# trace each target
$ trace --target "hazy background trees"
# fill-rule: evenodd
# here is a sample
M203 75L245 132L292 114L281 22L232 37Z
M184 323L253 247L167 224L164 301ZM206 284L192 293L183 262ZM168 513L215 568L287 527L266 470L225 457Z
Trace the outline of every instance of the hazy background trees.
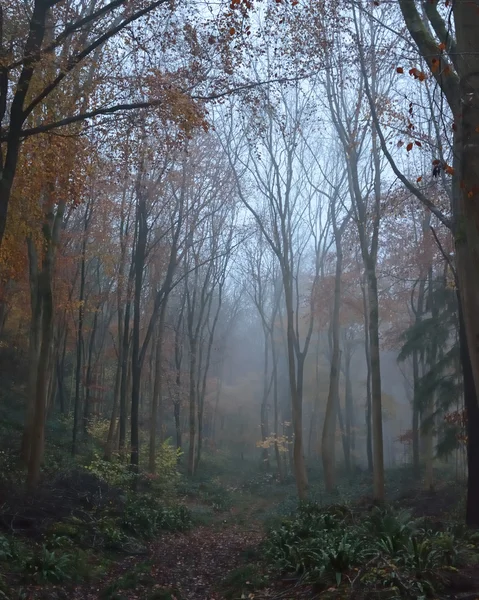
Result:
M458 43L447 30L446 9L431 5L421 17L413 0L404 0L396 7L341 3L321 7L299 2L267 2L263 11L243 1L205 11L155 2L125 8L123 2L83 6L37 1L19 20L15 1L4 11L3 68L0 74L2 167L0 186L1 331L3 352L24 352L29 368L22 378L23 434L21 452L31 489L41 480L46 425L60 414L71 419L71 454L76 455L88 445L92 427L103 424L105 458L130 462L134 471L158 472L158 448L170 437L181 451L191 477L200 469L204 453L228 451L240 460L252 457L284 482L293 473L300 499L305 499L320 462L327 490L334 491L339 472L372 471L376 500L385 499L384 469L409 462L427 489L435 486L434 468L453 454L462 473L466 440L470 470L478 458L476 308L478 300L475 234L477 178L473 148L476 115L474 61L460 54L473 46L465 8L454 7ZM478 490L470 484L470 508ZM428 27L417 33L418 20ZM468 521L478 519L471 507Z

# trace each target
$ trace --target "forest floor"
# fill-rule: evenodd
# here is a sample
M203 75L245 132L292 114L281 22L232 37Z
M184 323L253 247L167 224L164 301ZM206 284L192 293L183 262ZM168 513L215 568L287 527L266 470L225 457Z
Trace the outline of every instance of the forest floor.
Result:
M259 600L301 600L332 597L327 590L319 592L295 579L270 578L261 557L261 544L265 534L265 523L285 496L262 497L247 493L241 495L237 503L229 509L211 513L200 503L190 500L188 508L199 515L208 512L208 517L188 531L179 533L163 533L146 545L139 554L113 559L103 577L84 584L29 586L23 590L21 598L27 600L204 600L239 600L243 598ZM439 520L457 505L457 488L443 485L440 491L435 493L413 492L403 493L399 498L401 505L408 508L417 515ZM466 569L452 573L446 591L436 599L477 600L479 596L479 567L471 566ZM356 594L355 598L373 598Z

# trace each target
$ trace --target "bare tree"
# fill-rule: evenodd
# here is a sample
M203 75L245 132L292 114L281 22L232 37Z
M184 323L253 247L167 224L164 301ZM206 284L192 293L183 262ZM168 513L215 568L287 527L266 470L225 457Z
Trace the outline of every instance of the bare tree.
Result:
M314 319L314 308L328 228L324 222L321 199L309 182L311 178L306 176L304 165L312 162L304 131L308 126L308 113L311 108L311 95L302 91L298 83L289 90L277 90L270 86L258 91L260 108L249 111L249 123L239 128L232 117L231 126L223 142L236 175L238 192L243 203L247 207L278 261L282 280L285 306L288 365L294 438L293 454L295 475L299 499L307 497L308 481L303 450L303 395L304 367L313 331ZM257 188L257 198L251 198L245 180L248 176ZM255 135L261 131L260 139Z

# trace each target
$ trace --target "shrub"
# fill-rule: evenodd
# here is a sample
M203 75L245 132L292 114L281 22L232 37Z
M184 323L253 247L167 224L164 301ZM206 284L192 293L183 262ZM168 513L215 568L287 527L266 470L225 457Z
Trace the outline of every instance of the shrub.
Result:
M299 508L295 515L271 529L264 547L266 558L276 568L285 573L301 575L308 581L325 587L333 583L340 585L345 573L351 578L361 571L361 583L368 588L387 587L394 596L396 588L403 595L419 598L434 591L441 581L440 571L445 568L453 568L470 563L476 551L474 539L458 536L454 530L435 531L424 526L424 521L413 518L409 512L375 508L366 518L357 519L347 507L334 507L324 508L310 503Z
M120 462L119 458L115 457L110 461L105 460L98 451L94 451L91 461L85 468L100 480L112 486L125 487L130 487L133 481L135 476L129 469L127 464Z
M167 507L159 504L157 500L148 495L132 495L128 500L126 504L123 516L122 523L126 529L139 537L151 538L161 530L174 531L183 531L187 529L191 526L191 515L189 511L185 506L181 505L174 507Z
M237 598L254 598L253 591L265 586L266 580L255 564L250 564L238 568L228 573L222 581L220 586L223 596L228 600L233 600Z
M30 574L37 583L59 583L70 579L71 555L67 553L48 549L46 545L42 545L41 549L25 562L25 571Z

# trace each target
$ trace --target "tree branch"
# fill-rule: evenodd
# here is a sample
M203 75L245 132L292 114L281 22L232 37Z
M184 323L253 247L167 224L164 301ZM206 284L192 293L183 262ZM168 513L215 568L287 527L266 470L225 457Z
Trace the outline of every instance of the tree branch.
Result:
M112 27L79 53L69 59L67 66L57 76L51 83L46 86L43 90L30 104L24 111L25 118L33 111L35 107L43 101L61 82L73 69L95 50L130 24L151 12L169 0L157 0L144 8L134 13L117 25Z
M415 0L399 0L399 5L407 27L418 48L419 52L427 62L435 79L445 95L451 109L455 115L459 108L460 97L459 90L459 79L448 60L439 50L436 41L432 36L426 27L416 7ZM433 57L438 60L438 64L433 69L432 62ZM448 74L443 73L446 69Z
M360 62L365 86L365 90L370 106L371 114L380 142L381 148L389 163L393 171L398 178L411 193L439 219L448 229L452 230L453 226L453 222L424 195L419 188L412 184L410 180L403 174L397 166L391 154L388 149L378 116L366 73L366 68L360 39L358 30L356 31L358 38L358 43ZM401 2L408 2L411 0L398 0Z

